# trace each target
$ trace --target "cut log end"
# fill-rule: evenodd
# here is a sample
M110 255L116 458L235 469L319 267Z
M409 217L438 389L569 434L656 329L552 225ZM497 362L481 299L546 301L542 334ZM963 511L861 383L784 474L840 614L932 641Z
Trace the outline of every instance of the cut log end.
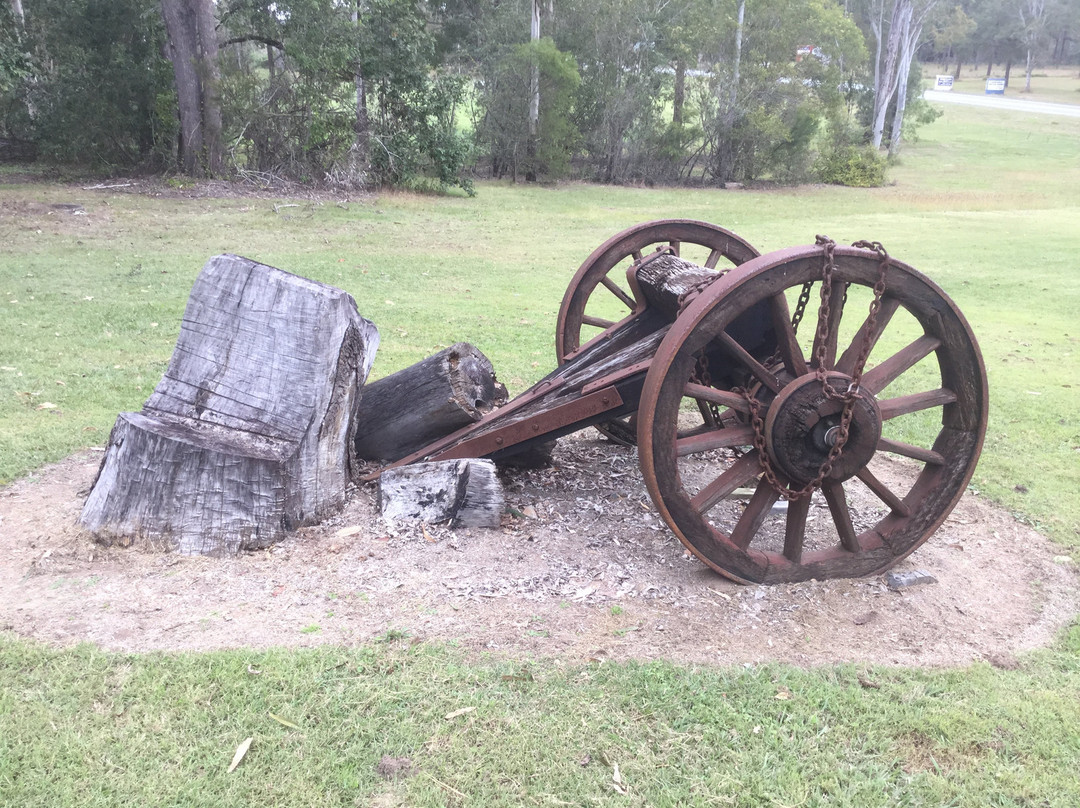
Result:
M491 362L475 347L467 343L458 343L418 363L367 385L363 390L356 418L355 453L360 460L390 462L398 460L461 428L481 419L485 414L507 402L507 390L497 381Z

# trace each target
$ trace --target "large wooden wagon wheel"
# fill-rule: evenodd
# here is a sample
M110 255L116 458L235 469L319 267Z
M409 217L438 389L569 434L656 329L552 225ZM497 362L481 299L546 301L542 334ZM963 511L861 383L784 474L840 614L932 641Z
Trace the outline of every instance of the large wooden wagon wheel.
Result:
M719 226L691 219L669 219L639 224L614 235L598 247L582 264L572 279L561 303L556 330L556 355L560 366L583 346L598 338L644 306L643 301L636 300L626 278L626 269L635 261L659 247L670 247L675 254L713 270L739 265L759 255L759 251L741 237ZM628 416L599 426L600 431L616 442L631 445L635 442L635 431Z
M914 550L937 529L960 498L974 470L985 432L988 396L985 370L972 332L959 310L934 283L908 266L867 249L836 247L830 262L822 245L783 250L752 260L713 284L678 317L654 357L641 394L637 435L642 471L657 508L683 543L707 565L740 582L768 583L867 575L884 570ZM724 332L738 316L757 304L768 306L778 348L770 361L755 360ZM686 435L687 412L703 398L740 415ZM742 381L716 384L708 372L709 365L733 368ZM832 269L826 297L821 283L826 262ZM883 280L876 307L874 289ZM805 308L802 333L796 330Z

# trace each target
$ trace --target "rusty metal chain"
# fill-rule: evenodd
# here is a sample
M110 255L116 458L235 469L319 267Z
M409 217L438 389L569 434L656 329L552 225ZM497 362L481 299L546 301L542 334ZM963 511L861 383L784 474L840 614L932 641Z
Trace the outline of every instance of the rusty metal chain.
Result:
M874 250L880 257L878 278L873 288L874 296L869 308L866 331L851 376L851 380L846 391L838 392L828 380L826 361L833 277L835 266L834 252L836 244L832 239L818 234L816 241L823 251L822 280L814 356L815 374L826 396L844 404L833 444L814 478L799 489L793 490L780 481L774 470L768 453L760 402L747 388L737 388L749 406L754 437L753 444L758 453L760 466L764 477L783 500L793 501L808 496L823 483L847 443L855 403L861 396L860 383L866 361L873 346L877 317L885 290L885 277L889 262L889 255L880 242L858 241L851 246ZM804 296L808 297L808 283L804 285L796 311L800 320L805 309Z
M791 322L793 333L797 334L799 326L803 318L806 307L810 299L814 281L808 281L804 283L797 301L795 310L791 318Z

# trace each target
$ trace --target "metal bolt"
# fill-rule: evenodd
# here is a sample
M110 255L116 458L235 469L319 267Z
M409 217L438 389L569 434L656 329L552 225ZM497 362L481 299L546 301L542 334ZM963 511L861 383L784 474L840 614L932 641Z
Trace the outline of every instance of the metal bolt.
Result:
M839 439L840 426L831 426L826 432L824 436L824 443L830 448L834 447Z

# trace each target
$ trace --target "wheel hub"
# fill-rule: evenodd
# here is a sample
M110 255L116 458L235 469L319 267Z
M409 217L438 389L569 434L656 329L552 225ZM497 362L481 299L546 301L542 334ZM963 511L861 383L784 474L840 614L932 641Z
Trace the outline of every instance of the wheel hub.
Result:
M776 468L798 485L804 485L817 477L831 450L840 438L840 424L845 402L828 397L815 373L809 373L796 379L783 388L771 404L765 422L765 434L767 449ZM858 473L874 455L881 435L881 415L875 397L863 390L853 405L847 440L825 479L836 482L844 481ZM828 383L837 391L846 391L852 380L848 375L832 372L827 375Z

